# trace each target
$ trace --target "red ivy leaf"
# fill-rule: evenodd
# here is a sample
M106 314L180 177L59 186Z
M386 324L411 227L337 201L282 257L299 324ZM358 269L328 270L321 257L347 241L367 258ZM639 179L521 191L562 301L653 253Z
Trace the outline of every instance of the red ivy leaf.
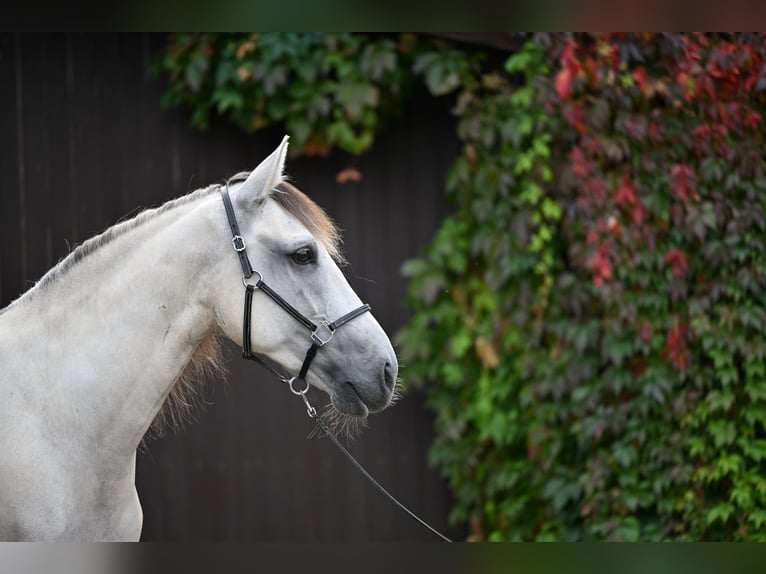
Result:
M669 181L669 186L678 199L685 203L691 198L696 196L696 176L694 171L690 166L683 164L676 164L671 169Z
M612 275L612 266L608 256L608 244L604 242L600 245L598 249L593 255L589 261L588 264L593 274L593 279L594 283L597 287L601 287L604 283L610 279Z
M584 119L583 105L576 103L570 103L572 104L565 105L562 114L565 120L581 134L586 133L586 127Z
M633 72L632 76L634 81L642 93L645 93L646 88L648 81L648 76L645 69L641 65Z
M623 204L635 205L636 201L635 190L632 185L630 178L626 176L621 187L616 190L614 200L615 204L619 206Z
M568 67L559 71L556 76L554 83L556 91L561 101L563 101L569 98L571 94L571 89L572 73Z
M637 202L633 207L632 213L632 217L633 221L636 226L641 227L644 222L647 218L648 212L641 203L642 202Z
M569 159L572 165L572 173L579 178L584 178L588 173L588 165L584 154L579 147L574 147L569 154Z
M761 120L761 116L759 113L749 109L745 112L745 116L743 119L743 123L744 127L749 129L756 130Z
M680 279L684 278L689 271L690 265L688 258L682 250L674 249L667 253L664 259L665 263L672 265L674 275Z
M744 83L744 87L747 92L750 92L758 79L759 76L757 67L754 67L752 72L748 76Z
M663 349L663 353L673 364L679 370L684 370L688 365L689 360L686 345L686 340L688 332L688 326L678 324L669 330L666 344Z
M577 47L577 43L570 38L567 43L560 59L561 65L575 76L582 68L575 54Z

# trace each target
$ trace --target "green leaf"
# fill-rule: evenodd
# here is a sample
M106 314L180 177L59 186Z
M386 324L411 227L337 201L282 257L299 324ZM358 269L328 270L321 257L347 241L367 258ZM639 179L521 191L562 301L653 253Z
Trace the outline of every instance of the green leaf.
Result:
M504 542L505 540L503 534L499 531L492 531L489 536L488 539L489 542Z
M745 383L745 391L746 393L752 401L759 401L766 400L766 380L759 380L757 381L749 381Z
M739 472L742 461L741 455L736 454L732 454L728 455L724 455L717 460L714 465L715 469L714 470L715 476L720 477L731 474L736 474Z
M569 502L574 501L580 496L581 490L579 486L575 483L556 478L547 482L543 490L543 496L552 501L553 509L557 512L562 510Z
M242 94L240 91L233 89L224 89L216 90L213 96L213 102L217 104L217 109L218 113L223 113L230 109L236 110L241 108L244 102Z
M715 446L718 448L731 444L736 437L736 428L733 422L728 420L714 420L709 423L708 427L708 431L714 441Z
M697 457L704 454L706 441L703 437L692 436L687 439L688 441L690 455L693 457Z
M766 429L766 405L758 404L744 404L741 409L741 415L743 419L748 425L753 426L757 423L761 424Z
M635 542L639 541L641 533L640 523L636 517L627 517L623 520L622 520L611 536L611 540L615 542Z
M559 204L546 196L543 200L541 207L542 211L546 218L553 221L557 221L561 218L562 210Z
M466 330L460 330L451 337L450 345L453 356L457 359L461 359L473 345L473 336Z
M535 183L529 182L524 185L519 196L520 201L528 204L535 205L539 202L542 195L543 191L541 187Z
M734 367L728 367L716 371L720 381L722 385L727 386L731 385L737 381L739 377L737 371ZM766 396L766 388L763 389L764 396Z
M187 85L193 93L199 92L201 88L202 83L209 68L209 61L208 57L201 53L197 53L190 60L185 72L185 77Z
M514 91L511 100L512 104L515 106L526 108L530 106L534 93L534 89L530 86L521 86Z
M392 42L384 42L380 44L371 44L365 47L361 57L360 64L361 71L368 77L376 81L382 80L385 74L396 69L397 65L397 56Z
M309 140L312 134L312 123L304 116L296 115L288 118L287 123L293 144L297 148L303 147Z
M706 398L706 402L710 408L710 412L722 411L726 412L732 407L735 397L732 391L727 389L722 391L717 390L710 392Z
M431 52L420 55L416 60L413 69L416 73L423 73L425 78L426 84L430 92L435 96L445 95L455 89L460 83L460 77L455 68L455 61L450 59L448 54L444 54L436 52Z
M752 511L748 516L748 521L752 524L758 529L762 529L765 524L766 526L766 510L758 509Z
M745 484L737 484L732 490L729 499L742 509L750 509L753 501L753 492L751 487Z
M733 505L729 503L723 503L711 508L706 514L706 522L710 525L717 521L724 523L726 523L735 510Z
M525 72L532 61L532 54L527 50L520 50L509 57L505 63L505 68L508 73L512 73Z
M766 458L766 439L753 439L744 437L737 441L744 454L756 462L760 462Z
M616 444L613 450L613 455L616 461L624 468L630 467L638 458L638 452L632 445Z
M345 84L339 85L336 94L337 101L344 107L347 117L351 119L360 119L364 107L373 107L377 105L379 98L379 93L378 88L371 84L360 83L354 84Z

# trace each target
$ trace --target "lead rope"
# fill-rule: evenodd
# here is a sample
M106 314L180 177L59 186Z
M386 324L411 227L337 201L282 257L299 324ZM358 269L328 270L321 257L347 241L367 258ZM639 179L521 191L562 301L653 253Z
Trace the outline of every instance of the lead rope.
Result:
M301 397L306 407L307 414L320 428L331 441L368 481L398 507L424 527L446 542L453 542L449 538L442 534L412 512L391 494L379 483L369 473L342 444L306 397L310 386L305 379L308 369L318 350L331 339L336 329L370 310L370 305L364 304L330 323L323 321L316 325L294 308L265 283L260 273L254 271L247 255L245 242L240 233L226 184L226 188L219 188L232 233L232 245L239 258L243 273L243 283L245 287L245 295L243 325L243 358L254 361L263 367L282 383L286 383L293 394ZM281 374L264 360L252 352L250 326L251 319L252 299L256 289L263 292L311 331L311 345L307 352L298 376L288 378ZM304 381L305 387L297 389L293 386L296 381ZM254 275L258 275L258 281L254 284L247 282Z
M412 518L444 541L449 542L453 541L447 537L420 518L386 490L381 484L376 481L342 444L319 415L312 416L309 412L309 416L314 419L322 430L331 441L341 452L357 469L365 478L392 502ZM307 400L304 394L304 401L308 404Z
M287 383L291 392L296 395L301 397L306 407L307 416L314 420L322 431L340 451L366 479L393 503L418 523L446 542L453 541L431 526L409 509L382 486L356 459L343 445L309 401L307 397L308 385L302 389L294 389L293 384L295 377L289 379L280 374L267 363L255 355L249 357L245 357L265 367L268 371L282 382Z

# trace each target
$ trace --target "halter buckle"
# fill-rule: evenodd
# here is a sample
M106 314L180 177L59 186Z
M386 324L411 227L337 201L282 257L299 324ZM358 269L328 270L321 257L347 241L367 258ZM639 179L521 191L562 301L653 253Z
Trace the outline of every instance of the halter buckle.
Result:
M232 238L232 245L235 251L239 253L245 251L246 247L245 241L243 237L239 235L234 235Z
M316 345L320 347L324 345L329 342L332 338L334 334L334 330L329 327L328 321L323 320L318 322L317 328L311 332L311 339ZM320 329L324 328L327 334L326 338L322 338L320 335Z

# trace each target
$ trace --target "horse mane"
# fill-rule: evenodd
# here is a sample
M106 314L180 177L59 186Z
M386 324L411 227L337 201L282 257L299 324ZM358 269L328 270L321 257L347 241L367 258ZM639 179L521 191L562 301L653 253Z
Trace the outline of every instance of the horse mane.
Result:
M207 195L217 188L217 186L210 186L198 189L190 193L167 202L158 207L143 210L133 218L121 221L102 232L86 240L78 246L56 265L47 272L33 287L20 297L20 299L33 297L37 292L42 291L73 268L80 262L104 246L133 229L138 227L147 221L178 207L195 201L199 198Z

